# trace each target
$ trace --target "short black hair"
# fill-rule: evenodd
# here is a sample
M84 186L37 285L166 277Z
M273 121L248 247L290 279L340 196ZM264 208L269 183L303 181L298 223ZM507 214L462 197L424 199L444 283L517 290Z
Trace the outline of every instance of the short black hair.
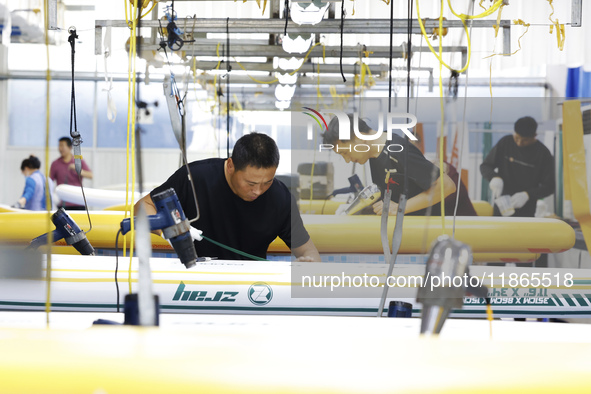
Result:
M64 141L65 141L69 148L70 147L71 149L72 145L72 141L70 137L63 137L59 139L58 143Z
M40 168L41 164L40 160L35 156L31 154L28 158L23 160L21 164L21 171L22 171L26 168L35 169L35 170Z
M532 137L536 136L537 124L534 118L528 116L520 118L516 121L514 127L514 131L518 134L523 137Z
M323 140L323 144L328 144L333 145L339 141L339 124L337 116L334 116L331 120L328 125L327 130L322 136ZM370 134L371 130L372 130L363 119L359 118L358 121L358 129L360 133L366 134ZM353 136L354 116L351 114L346 114L350 122L350 132Z
M274 140L266 134L256 132L252 132L243 136L236 141L231 157L236 171L242 170L248 166L259 168L265 168L278 167L279 163L279 150Z

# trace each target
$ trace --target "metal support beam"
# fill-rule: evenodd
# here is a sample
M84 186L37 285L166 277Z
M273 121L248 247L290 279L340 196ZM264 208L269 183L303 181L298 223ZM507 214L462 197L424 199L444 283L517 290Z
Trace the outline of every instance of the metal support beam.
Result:
M271 63L249 62L241 62L242 65L249 71L279 72L283 74L289 71L275 69ZM338 64L320 64L319 68L322 74L333 73L337 74L341 72ZM217 62L213 61L196 61L196 68L202 70L212 70L217 66ZM299 74L308 73L317 73L319 67L315 64L309 63L304 63L298 72ZM386 64L381 64L377 65L369 65L372 75L378 76L383 73L387 72L388 68ZM343 73L350 74L359 73L359 67L354 65L343 65ZM239 66L232 61L232 70L240 70ZM432 70L432 68L422 67L417 71L427 71Z
M572 0L571 11L571 27L581 27L582 25L582 0Z
M264 57L303 58L304 54L292 54L285 52L281 46L271 45L232 45L232 56L241 57ZM344 46L342 54L343 58L353 58L358 59L363 50L369 50L371 59L382 58L389 58L390 54L390 48L386 46L372 46L368 47L358 46ZM217 42L211 40L212 44L186 44L183 49L188 57L192 54L197 57L216 57ZM467 47L463 46L443 46L443 52L461 52L463 61L465 63L467 52ZM341 56L341 51L339 46L327 46L325 49L325 56L331 58L337 58ZM394 58L402 58L406 53L403 45L394 47L392 53ZM322 46L316 46L310 53L309 57L323 57ZM429 47L415 47L412 52L430 52ZM158 50L159 46L148 45L144 45L143 50Z
M258 33L283 34L286 21L279 19L229 19L211 18L207 19L197 18L193 28L193 19L179 18L176 23L180 26L186 26L187 32L204 33L226 33L226 23L229 23L229 29L231 33ZM344 24L344 34L388 34L390 22L388 19L350 19ZM332 20L326 19L315 25L299 25L289 20L287 32L291 33L340 34L341 28L339 19ZM95 25L96 30L109 26L116 27L127 27L126 20L96 20ZM395 19L394 24L394 34L407 34L408 20L404 19ZM497 22L492 20L466 20L467 25L477 28L491 27ZM450 28L463 28L461 20L451 20L443 22L443 27ZM438 27L438 21L433 19L425 21L425 27L428 32ZM142 22L142 27L151 28L158 27L160 23L156 20L150 20ZM417 19L413 23L413 34L421 34ZM500 27L511 26L510 20L500 20ZM99 54L103 51L95 46L95 54Z
M505 26L502 30L503 36L503 54L508 55L512 54L511 53L511 30L509 26Z
M186 27L187 31L206 33L226 33L226 23L229 23L230 33L284 33L285 20L257 18L253 19L241 18L227 20L226 18L197 18L193 29L193 19L180 18L175 22L180 26ZM373 34L388 34L390 23L389 19L349 19L344 27L344 33ZM324 20L314 25L298 25L292 21L288 21L288 33L340 34L340 19L335 20ZM126 20L96 20L95 27L100 28L109 26L116 27L127 27ZM467 20L465 24L476 28L491 27L497 23L492 20ZM394 28L396 32L407 34L408 24L408 19L394 19ZM443 21L443 28L463 28L462 22L458 20ZM438 28L438 20L428 18L424 23L427 31ZM143 27L159 27L158 21L149 20L141 22ZM422 34L417 20L413 20L413 34ZM511 20L500 20L500 26L511 26Z

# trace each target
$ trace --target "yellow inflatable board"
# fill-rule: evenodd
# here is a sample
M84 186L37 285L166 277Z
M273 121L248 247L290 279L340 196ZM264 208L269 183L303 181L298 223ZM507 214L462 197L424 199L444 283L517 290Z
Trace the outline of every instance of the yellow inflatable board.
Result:
M472 204L478 216L493 216L493 207L489 202L481 200L475 200L477 201L472 201Z
M12 244L27 244L34 238L45 233L46 231L47 216L46 212L33 211L21 211L19 212L7 212L0 214L0 242ZM94 248L115 248L115 238L121 222L124 218L124 212L107 212L101 211L95 212L91 211L90 215L92 223L92 230L86 234L89 241ZM86 211L67 211L70 216L82 230L86 231L90 228ZM151 233L152 249L169 250L173 250L167 241L161 237ZM128 247L131 241L130 232L125 237L119 236L119 246L122 247L123 243L123 238L126 238ZM67 245L63 239L55 243L58 247ZM53 223L51 223L51 230L55 229Z
M457 217L456 222L456 239L469 244L474 253L557 253L570 249L575 243L575 232L567 223L554 219L486 217ZM380 218L376 216L350 216L302 215L304 224L320 253L370 253L381 254L383 249L380 240ZM21 211L0 214L0 242L23 245L46 231L46 212ZM404 220L403 234L400 254L422 254L426 252L433 241L442 234L440 221L433 218L407 216ZM86 235L94 248L115 248L115 237L125 213L112 211L99 211L90 213L93 229ZM85 231L89 228L87 214L82 211L69 211L71 218ZM172 250L171 246L162 237L151 234L152 249L163 250ZM278 239L270 245L269 252L289 252L284 243ZM451 235L453 222L453 217L446 217L446 233ZM391 238L396 218L391 216L387 235ZM128 245L131 240L130 234L126 234ZM62 239L56 245L66 245ZM123 244L122 236L118 243Z
M345 203L345 201L339 200L299 200L299 207L301 214L315 214L334 215L336 211L339 206Z
M583 135L583 120L580 105L580 101L573 100L563 102L563 147L565 190L565 199L567 195L566 190L570 191L569 195L572 201L573 215L580 225L587 247L591 247L591 216L587 183L588 176L586 168L586 162Z
M560 341L572 332L567 325L554 325L553 330L526 322L516 322L520 327L507 327L500 322L493 322L493 332L529 330L536 339L521 341L479 339L475 340L420 337L418 331L409 332L407 319L383 319L319 317L289 317L289 321L261 319L244 323L219 318L215 323L146 328L126 326L97 326L85 330L13 328L0 328L0 369L2 373L1 391L13 393L219 393L374 393L397 392L428 393L582 393L588 392L591 344L579 337L573 341ZM473 321L461 319L466 333L474 329ZM476 328L482 333L488 331L485 323ZM545 332L548 339L537 339Z
M299 200L299 207L301 214L315 214L334 215L339 206L345 203L344 201L334 200ZM471 201L478 216L493 216L493 208L491 204L486 201L479 200L477 201ZM124 210L124 206L113 206L115 207L104 208L110 210Z
M456 217L456 239L470 245L474 253L559 253L571 248L575 241L575 233L571 226L559 220L554 219L498 217ZM321 253L383 253L380 238L380 216L348 216L302 215L305 226L315 244ZM442 233L440 219L432 217L406 216L404 220L402 242L399 252L405 254L419 254L426 253L432 242ZM445 217L446 233L452 235L453 217ZM395 223L395 217L391 217L388 226L388 234L390 243ZM271 244L270 251L281 251L280 243L277 239Z

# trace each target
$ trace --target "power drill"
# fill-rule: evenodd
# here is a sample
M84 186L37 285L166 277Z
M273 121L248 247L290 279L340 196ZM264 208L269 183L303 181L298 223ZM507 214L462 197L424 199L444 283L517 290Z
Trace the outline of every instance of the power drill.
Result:
M177 255L187 269L196 265L197 255L190 232L190 226L189 222L186 218L177 196L173 188L168 189L155 195L152 198L157 211L155 215L148 216L150 226L150 230L162 230L164 237L169 240ZM125 218L120 225L121 233L124 235L131 230L131 218Z
M81 255L94 255L95 251L88 240L86 235L66 212L63 208L59 208L52 216L52 221L56 228L52 233L53 235L53 243L64 238L68 245L72 245ZM31 248L35 249L42 245L47 243L48 233L46 233L32 240L27 249Z

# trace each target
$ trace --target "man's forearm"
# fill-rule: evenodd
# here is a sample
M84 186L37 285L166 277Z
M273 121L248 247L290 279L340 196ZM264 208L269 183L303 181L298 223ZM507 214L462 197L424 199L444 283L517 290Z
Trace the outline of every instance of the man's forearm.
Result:
M305 261L311 261L320 262L321 260L319 253L317 249L310 238L307 242L299 247L293 249L293 253L298 260Z
M405 212L406 213L414 212L428 207L437 203L441 202L441 190L440 192L441 185L440 178L438 178L431 188L411 198L407 201ZM448 175L444 174L444 198L456 191L455 185Z
M139 200L137 202L134 206L134 212L137 212L139 210L140 206L144 209L147 215L153 215L157 213L157 210L151 198L150 194L147 194L147 195L143 197ZM158 235L161 235L161 230L155 230L151 232Z

